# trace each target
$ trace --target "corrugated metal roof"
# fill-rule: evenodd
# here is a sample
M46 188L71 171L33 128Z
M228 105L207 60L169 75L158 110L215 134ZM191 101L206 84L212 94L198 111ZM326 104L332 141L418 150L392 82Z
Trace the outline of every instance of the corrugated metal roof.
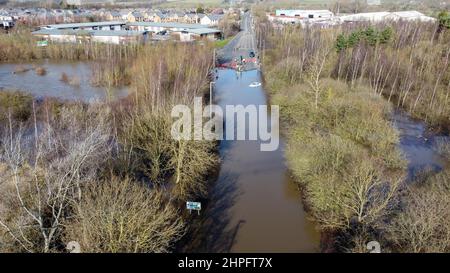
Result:
M119 21L109 21L105 22L99 22L79 23L61 24L57 24L47 25L45 26L54 29L76 28L89 27L101 26L120 25L125 25L126 23L127 22Z
M129 23L126 25L133 26L140 26L157 27L176 28L191 29L195 29L206 28L207 26L200 24L185 24L181 23L161 22L162 23L154 22L131 22L133 23Z
M201 28L197 29L193 29L187 30L187 32L201 35L204 34L221 33L221 31L217 29L207 28Z
M107 31L97 30L78 30L58 29L42 29L31 33L37 35L79 35L102 36L137 36L142 35L147 32L145 31L131 31L123 30L111 31L105 30Z

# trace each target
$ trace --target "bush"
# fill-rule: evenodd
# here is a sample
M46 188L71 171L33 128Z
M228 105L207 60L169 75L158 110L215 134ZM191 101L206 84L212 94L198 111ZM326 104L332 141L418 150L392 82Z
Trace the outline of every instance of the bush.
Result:
M14 92L2 91L0 94L0 111L1 109L0 118L0 122L5 122L7 119L10 112L11 116L14 120L23 121L21 122L28 120L32 112L32 104L33 100L32 96L24 93L18 92Z
M172 244L184 234L185 225L181 218L177 209L165 200L162 192L150 189L146 186L127 178L122 179L114 177L104 181L91 183L85 191L83 200L77 208L73 220L67 221L66 240L79 242L82 252L107 252L111 253L130 252L166 252L170 251Z
M410 187L402 199L402 209L393 220L385 225L385 229L391 242L393 243L395 248L403 252L421 252L428 253L439 252L450 252L450 171L447 170L441 173L433 175L421 183L420 182Z

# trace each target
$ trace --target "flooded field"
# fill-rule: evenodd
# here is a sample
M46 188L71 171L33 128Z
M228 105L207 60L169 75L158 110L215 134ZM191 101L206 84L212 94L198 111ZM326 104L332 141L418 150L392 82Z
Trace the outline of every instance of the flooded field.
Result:
M46 62L28 63L23 64L19 63L7 63L0 64L0 90L13 91L21 91L29 93L38 98L47 97L52 97L65 100L89 102L99 100L104 100L107 98L118 98L127 96L128 92L128 88L112 88L110 91L103 87L97 87L92 84L92 63L86 62L54 62L44 61ZM38 72L38 68L44 70ZM63 76L64 73L67 77Z
M446 167L450 167L448 160L441 156L438 151L438 141L450 141L450 137L429 132L425 123L411 118L404 112L396 110L392 118L394 126L400 131L400 140L399 147L408 161L408 178L413 179L415 175L423 171L440 171Z

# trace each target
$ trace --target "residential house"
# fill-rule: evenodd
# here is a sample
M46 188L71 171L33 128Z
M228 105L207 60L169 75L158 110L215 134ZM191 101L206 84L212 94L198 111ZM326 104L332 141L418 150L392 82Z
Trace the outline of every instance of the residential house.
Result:
M127 21L130 22L144 22L144 17L142 13L137 11L135 11L130 13L129 13L127 17Z
M111 12L107 12L105 15L106 20L111 21L118 21L122 20L122 14L121 16L120 12L116 11L109 11Z
M200 24L205 25L212 26L216 26L220 23L219 22L223 17L223 15L215 14L208 14L204 16L200 19Z

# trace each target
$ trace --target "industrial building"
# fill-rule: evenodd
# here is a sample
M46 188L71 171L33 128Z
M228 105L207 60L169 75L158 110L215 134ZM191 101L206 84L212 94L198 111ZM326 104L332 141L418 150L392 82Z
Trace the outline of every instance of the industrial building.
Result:
M165 32L173 36L177 37L177 40L184 41L192 41L201 39L216 40L222 38L221 31L217 29L209 28L203 25L199 24L168 23L144 22L137 22L133 23L128 23L127 25L130 30L147 31L157 34Z
M382 12L360 13L356 14L344 15L340 17L341 22L371 22L396 21L410 21L431 22L435 22L436 19L425 15L417 11L401 11L399 12Z
M275 16L282 17L292 17L302 19L320 19L318 18L326 19L330 19L334 17L334 15L331 11L327 10L276 10L275 15Z
M99 22L79 23L61 24L57 24L41 26L41 29L49 29L70 30L104 30L106 31L113 30L115 31L124 29L127 24L126 22L120 21L108 21L106 22Z
M110 22L100 22L48 25L42 26L40 30L33 32L33 34L47 40L55 42L78 42L87 41L120 44L134 42L145 42L153 37L157 40L166 40L170 38L185 42L198 40L202 39L215 40L223 38L220 30L206 27L205 25L197 24L171 23L143 22L133 22L127 23L123 21L112 21Z
M42 29L37 31L33 32L33 36L34 35L48 41L64 43L71 43L94 42L113 44L143 43L147 41L148 37L148 33L145 31L136 31L118 30L114 31L102 30L80 30L58 29Z

